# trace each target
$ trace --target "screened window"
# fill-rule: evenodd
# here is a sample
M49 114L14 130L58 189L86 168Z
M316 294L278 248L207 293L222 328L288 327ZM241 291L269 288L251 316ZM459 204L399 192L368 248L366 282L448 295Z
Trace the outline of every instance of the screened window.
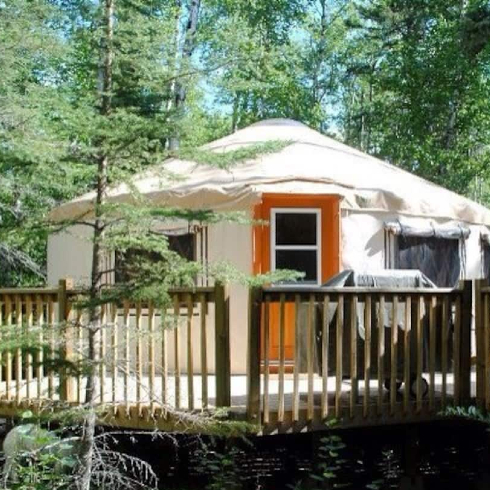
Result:
M438 287L452 287L456 285L460 277L461 271L460 244L460 240L456 239L448 239L431 236L432 237L410 236L399 235L397 238L397 245L395 255L395 267L398 269L418 269L434 282Z
M321 260L320 225L320 209L298 209L272 209L271 214L271 270L288 269L303 272L306 276L299 281L304 284L315 285L320 283Z
M132 263L143 257L151 261L157 262L162 259L160 254L143 250L131 249L124 253L118 252L115 255L115 283L121 283L127 281L130 267ZM185 233L177 235L167 235L169 249L177 253L184 258L190 261L195 260L196 255L195 238L195 234L191 233Z
M482 243L482 277L485 279L490 279L490 244L486 241Z

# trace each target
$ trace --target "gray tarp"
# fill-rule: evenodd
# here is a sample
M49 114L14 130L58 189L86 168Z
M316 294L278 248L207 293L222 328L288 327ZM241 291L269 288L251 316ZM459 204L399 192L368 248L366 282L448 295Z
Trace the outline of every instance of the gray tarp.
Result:
M347 270L338 274L322 285L322 287L329 288L349 287L390 288L408 289L419 288L435 288L436 286L431 280L418 270L384 270L369 274L367 273L357 273L351 270ZM365 336L364 315L364 304L360 303L357 307L357 324L360 337L364 340ZM391 301L386 301L384 312L383 311L385 328L390 328L393 322L393 310ZM401 303L398 308L397 321L399 328L404 329L405 319L405 304ZM335 304L330 307L328 322L331 322L336 312L336 306ZM378 308L375 313L376 319L379 314ZM425 307L423 307L423 313L425 316Z
M389 270L381 271L371 274L361 274L349 270L338 274L322 286L326 288L355 287L370 287L374 290L384 288L412 289L417 288L435 288L434 283L419 271L409 270ZM349 376L351 368L350 363L351 335L350 328L350 322L351 309L347 294L344 306L342 354L342 366L343 374ZM334 375L336 367L336 337L337 303L332 303L329 308L327 321L329 325L328 365L329 375ZM357 342L357 357L358 375L362 377L364 362L364 340L365 336L364 313L364 302L361 295L356 310L358 335ZM385 327L385 373L390 373L391 331L393 323L393 304L390 298L386 296L383 314L383 323ZM377 326L380 313L378 302L373 301L372 307L371 336L371 372L375 377L377 372L378 343ZM397 327L399 329L398 360L397 372L402 373L404 361L403 357L404 347L405 305L400 301L397 317ZM316 339L316 347L314 355L314 363L316 371L321 373L322 357L321 347L322 343L322 329L320 307L315 311ZM300 346L300 370L304 372L307 368L306 359L306 331L307 305L302 305L300 316L301 321L305 328L301 330L298 341ZM426 313L425 304L422 308L423 342L423 365L427 364L428 340L428 319ZM416 365L416 336L412 330L410 350L410 371L414 372ZM415 311L416 305L412 303L412 309L411 313L412 325L415 325ZM436 318L440 325L441 317L440 312L436 312ZM449 331L447 336L451 335L451 324L445 326ZM438 355L441 349L440 342L436 348Z

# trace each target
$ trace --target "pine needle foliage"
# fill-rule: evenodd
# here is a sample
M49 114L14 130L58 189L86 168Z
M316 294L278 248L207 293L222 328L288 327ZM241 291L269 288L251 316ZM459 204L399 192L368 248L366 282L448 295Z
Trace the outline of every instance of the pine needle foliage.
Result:
M202 149L185 149L179 152L180 158L202 164L212 165L222 169L228 169L247 161L251 161L263 156L273 153L277 153L291 145L292 141L278 141L274 140L268 142L251 145L231 151L219 152Z

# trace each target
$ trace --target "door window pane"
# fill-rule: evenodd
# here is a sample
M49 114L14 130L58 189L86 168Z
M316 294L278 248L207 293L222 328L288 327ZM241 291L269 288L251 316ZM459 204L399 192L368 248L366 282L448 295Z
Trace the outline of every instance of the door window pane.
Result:
M276 269L289 269L305 273L305 277L299 281L303 282L308 282L317 283L317 250L276 250Z
M317 213L291 213L285 212L276 214L276 245L317 245Z

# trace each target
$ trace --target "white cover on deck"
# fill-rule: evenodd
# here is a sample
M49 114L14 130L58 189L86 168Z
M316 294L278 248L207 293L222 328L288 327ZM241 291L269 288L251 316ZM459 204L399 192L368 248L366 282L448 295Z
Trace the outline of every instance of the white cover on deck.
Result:
M273 140L291 141L290 145L275 153L262 155L251 161L244 162L226 170L176 159L166 160L159 168L134 178L133 183L139 191L156 204L193 208L207 208L227 210L247 210L261 199L262 193L318 195L334 194L342 197L342 208L351 210L384 211L410 216L450 219L476 224L490 225L490 210L470 200L429 182L399 168L372 157L338 142L317 132L298 122L284 119L275 119L257 123L209 144L205 148L218 152L224 152ZM52 212L51 217L59 220L73 218L90 214L94 197L92 192L61 206ZM130 199L130 192L127 186L122 185L109 192L111 200L122 201ZM168 173L179 175L180 179L169 179Z

